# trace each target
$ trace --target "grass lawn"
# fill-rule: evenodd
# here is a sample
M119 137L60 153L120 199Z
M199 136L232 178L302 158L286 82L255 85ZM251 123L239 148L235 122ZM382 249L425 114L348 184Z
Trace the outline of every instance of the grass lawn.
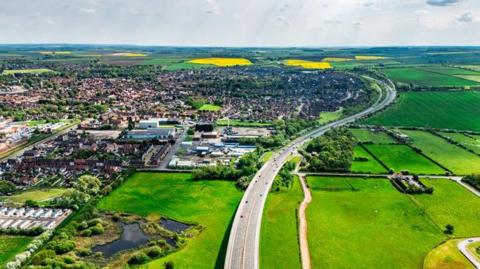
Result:
M477 258L478 259L480 260L480 250L479 252L480 246L480 242L474 242L476 243L472 243L468 245L468 248L470 252L474 254Z
M425 259L424 269L474 269L473 265L469 262L457 248L457 245L460 240L449 240L444 243L436 247L429 253Z
M437 136L427 132L421 131L416 131L402 130L402 132L408 135L413 141L413 145L421 149L423 153L452 171L457 174L464 175L480 172L480 157L457 146L449 143L445 140Z
M231 119L230 120L224 119L220 119L216 121L216 124L219 126L226 126L228 125L236 127L267 127L272 126L272 123L270 122L247 121Z
M357 161L353 160L350 170L351 172L358 173L384 173L388 172L383 166L368 153L365 149L360 146L357 145L354 149L354 159L359 157L363 157L368 159L368 161Z
M444 237L442 233L422 212L409 198L396 190L389 181L382 179L371 179L330 177L308 177L308 182L312 192L313 200L307 210L307 217L309 232L309 244L313 268L422 268L425 255L438 243L442 241Z
M3 268L5 264L12 260L15 256L17 254L25 250L29 243L32 241L33 237L15 236L4 235L0 235L0 267Z
M298 178L295 176L295 180L290 190L270 193L268 196L262 220L261 236L260 241L260 268L301 268L300 252L298 240L297 219L297 209L300 203L303 199L303 193Z
M343 109L339 109L339 110L332 112L321 112L319 116L318 122L321 124L325 124L336 120L342 117L343 115Z
M32 200L35 201L40 202L52 199L61 195L67 191L69 189L60 189L56 188L58 189L42 189L26 191L15 195L9 196L1 196L0 199L1 201L6 202L20 203L24 203L28 200Z
M386 133L382 131L371 131L367 129L363 129L351 128L350 131L352 132L359 142L365 143L366 142L371 142L375 144L392 144L396 143L396 141Z
M437 72L441 69L438 68L434 69L430 68L431 70L418 67L402 67L398 68L389 68L384 70L388 77L395 81L414 84L422 86L453 86L457 87L470 86L480 85L480 83L474 81L468 80L448 74Z
M216 112L221 110L222 108L221 106L210 104L206 104L202 105L199 109L201 111L205 111Z
M469 135L467 135L460 133L440 132L437 132L440 134L445 137L448 137L457 142L463 145L467 148L472 150L477 153L480 154L480 137Z
M234 187L234 182L210 180L193 181L189 173L159 173L137 172L128 179L125 183L99 202L98 208L104 210L125 212L140 215L154 220L162 216L190 223L197 223L205 228L200 234L189 240L184 248L163 258L151 262L144 267L151 268L161 268L166 261L173 261L176 268L223 268L225 251L229 233L229 227L242 194Z
M24 74L39 74L53 72L55 72L49 69L18 69L14 70L4 70L2 73L2 75L7 75Z
M405 171L409 171L410 173L421 174L443 174L446 172L434 163L421 155L417 153L411 148L405 145L365 145L366 148L382 162L388 167L396 172Z
M456 92L417 92L401 93L396 103L383 112L372 117L366 120L366 123L376 125L426 127L449 129L466 130L480 131L480 105L480 92L476 91L460 91Z
M434 188L434 195L415 195L411 196L417 201L425 211L442 230L448 224L454 225L454 236L459 237L468 237L480 235L480 225L471 225L478 222L479 216L480 199L473 194L468 190L457 183L447 179L420 179L424 184Z

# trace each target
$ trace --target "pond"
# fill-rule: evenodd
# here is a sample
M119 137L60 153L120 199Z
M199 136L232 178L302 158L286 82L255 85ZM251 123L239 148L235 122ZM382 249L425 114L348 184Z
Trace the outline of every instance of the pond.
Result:
M166 229L176 233L180 233L190 228L192 226L187 224L173 220L164 218L161 218L160 221L160 225Z
M92 248L92 252L100 252L107 258L112 256L121 251L132 249L147 244L149 240L149 236L144 233L140 227L139 223L134 223L130 224L120 223L123 231L119 239L103 245L99 245Z

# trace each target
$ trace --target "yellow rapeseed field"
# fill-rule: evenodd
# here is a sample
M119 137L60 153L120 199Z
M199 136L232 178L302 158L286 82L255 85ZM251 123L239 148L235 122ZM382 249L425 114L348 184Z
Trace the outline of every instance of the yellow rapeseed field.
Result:
M332 68L331 64L329 62L321 61L310 61L293 59L289 59L284 61L284 64L288 66L293 66L302 67L308 69L328 69Z
M111 55L115 56L130 57L143 57L147 56L147 54L141 53L122 52L118 53L114 53Z
M322 61L327 62L342 62L354 60L352 58L336 57L325 57L327 58L323 58Z
M222 67L237 66L250 65L252 64L250 60L243 58L200 58L198 59L194 59L189 61L188 63L201 64L206 64L218 66Z
M377 60L386 59L387 57L380 56L366 55L358 55L354 57L356 58L354 59L359 60Z
M40 51L37 53L44 55L68 55L72 53L71 51Z

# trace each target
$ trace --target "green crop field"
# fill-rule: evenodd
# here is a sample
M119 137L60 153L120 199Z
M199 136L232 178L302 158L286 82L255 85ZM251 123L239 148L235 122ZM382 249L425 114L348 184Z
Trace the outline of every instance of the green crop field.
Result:
M410 173L421 174L444 174L445 172L442 168L437 165L423 156L417 153L411 148L405 145L365 145L366 148L382 162L388 167L396 172L405 171L409 171Z
M480 157L457 146L449 143L445 140L437 136L427 132L421 131L416 131L402 130L402 132L408 135L412 140L415 147L420 148L422 152L454 173L463 175L480 172Z
M313 268L398 268L419 269L423 267L423 260L427 253L444 238L442 231L437 228L407 196L400 193L387 180L379 179L308 177L308 182L312 191L313 200L307 209L308 233L308 239Z
M15 255L25 250L28 245L33 239L32 237L16 236L0 235L0 267L3 268L5 264L13 259Z
M383 166L368 153L365 149L360 146L356 146L354 149L354 159L352 163L350 170L351 172L358 173L384 173L388 172ZM355 158L359 158L358 157L368 158L368 161L355 161Z
M433 65L431 66L422 67L421 69L424 70L431 72L444 74L447 75L480 75L480 73L476 71L456 67L438 66Z
M291 189L278 192L270 193L268 196L262 220L260 244L260 268L301 268L300 253L298 240L297 219L297 209L300 203L303 199L303 193L297 177Z
M442 128L447 129L469 130L480 131L480 105L480 92L474 91L461 91L459 92L417 92L401 93L396 103L383 112L367 119L366 123L375 125L396 126L404 126Z
M210 104L206 104L202 105L199 109L200 111L204 111L215 112L219 111L223 108L221 106Z
M213 180L193 181L189 173L157 173L137 172L128 179L125 183L99 202L98 208L104 210L125 212L140 215L154 220L162 216L190 223L197 223L204 228L200 234L189 240L184 248L163 258L151 262L145 267L152 268L162 268L165 261L173 261L176 268L223 268L224 262L224 254L229 233L229 226L233 218L235 210L240 200L242 193L235 188L234 182Z
M454 86L459 87L480 85L480 83L473 81L461 78L450 74L440 73L441 67L436 68L431 70L421 68L413 67L401 67L399 68L390 68L382 70L387 74L387 76L395 81L414 84L422 86Z
M39 74L53 72L55 72L49 69L19 69L15 70L4 70L2 73L2 75L7 75L24 74Z
M39 202L47 200L52 199L61 195L67 191L69 189L40 189L36 190L26 191L15 195L9 196L2 196L0 197L0 201L7 202L21 203L25 203L27 200L31 200Z
M381 131L373 131L365 129L361 129L351 128L350 131L352 132L359 142L365 143L366 142L370 142L376 144L392 144L396 143L396 141L386 133Z
M471 150L472 150L478 154L480 154L480 137L477 138L476 136L472 135L468 135L460 133L442 132L437 132L444 137L450 138L455 141L461 144L467 148Z
M464 187L453 181L446 179L420 179L424 184L434 188L434 195L413 195L412 198L418 201L422 208L434 221L441 229L445 229L445 225L450 224L454 226L454 236L459 237L468 237L480 235L480 225L471 225L478 221L479 217L480 199Z

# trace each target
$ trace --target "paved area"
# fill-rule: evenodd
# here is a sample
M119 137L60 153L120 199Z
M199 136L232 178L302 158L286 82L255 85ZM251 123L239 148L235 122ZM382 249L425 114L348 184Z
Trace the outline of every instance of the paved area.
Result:
M355 121L363 117L382 109L394 101L396 94L395 88L391 82L376 81L385 91L386 95L380 94L378 101L367 109L359 113L325 125L305 135L298 138L286 146L265 163L255 176L245 192L237 210L232 226L228 243L224 268L258 269L259 265L259 240L262 215L267 196L273 181L280 168L289 158L292 153L296 152L297 148L312 139L322 135L327 131L333 128L342 126Z
M457 246L459 250L475 267L475 268L480 269L480 261L468 248L469 245L473 243L480 242L480 237L475 237L477 238L469 238L459 242Z

